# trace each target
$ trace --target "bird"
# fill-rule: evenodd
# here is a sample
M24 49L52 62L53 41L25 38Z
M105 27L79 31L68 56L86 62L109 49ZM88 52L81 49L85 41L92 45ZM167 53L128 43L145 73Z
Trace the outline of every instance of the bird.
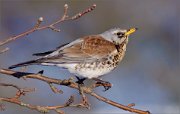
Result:
M78 77L82 77L83 79L81 80L88 79L97 79L102 76L110 72L116 68L123 58L125 54L127 45L128 43L129 36L137 30L137 28L124 29L118 28L115 28L108 30L100 34L92 35L88 35L77 39L69 43L62 45L51 51L49 51L41 53L36 53L32 55L39 56L39 58L25 62L10 66L9 69L31 65L40 65L51 66L55 66L63 68L68 69L68 71Z

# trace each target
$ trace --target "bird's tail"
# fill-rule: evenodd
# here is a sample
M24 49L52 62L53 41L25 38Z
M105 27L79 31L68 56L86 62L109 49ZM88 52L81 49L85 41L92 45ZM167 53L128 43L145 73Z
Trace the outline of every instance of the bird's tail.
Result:
M38 63L38 59L36 60L32 60L25 62L13 65L9 67L9 69L13 69L13 68L26 66L36 64Z

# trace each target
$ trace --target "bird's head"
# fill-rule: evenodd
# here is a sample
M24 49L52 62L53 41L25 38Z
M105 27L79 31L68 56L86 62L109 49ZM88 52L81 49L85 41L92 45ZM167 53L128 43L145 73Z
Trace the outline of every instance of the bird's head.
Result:
M128 36L133 33L137 30L137 28L133 28L125 30L126 29L115 28L113 29L111 29L101 34L100 35L107 40L115 44L115 45L119 45L126 40L128 40Z

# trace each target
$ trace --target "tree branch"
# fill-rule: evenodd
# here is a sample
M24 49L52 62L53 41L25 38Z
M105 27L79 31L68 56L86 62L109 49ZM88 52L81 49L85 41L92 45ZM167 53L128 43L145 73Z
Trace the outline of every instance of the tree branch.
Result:
M34 27L18 35L7 38L6 39L5 41L0 42L0 46L4 45L13 41L17 39L27 35L36 31L50 28L51 29L57 32L61 31L60 30L56 28L55 29L55 25L56 25L62 22L71 20L75 20L94 10L96 6L96 4L94 4L88 8L81 12L74 15L75 16L69 17L68 17L67 13L68 9L68 5L66 3L64 6L64 13L62 17L58 20L57 21L50 23L52 24L45 25L40 27L40 26L43 21L43 17L40 17L37 21Z
M52 78L45 76L37 74L22 72L17 72L12 70L4 69L0 69L0 73L4 74L8 74L4 76L9 76L19 78L23 77L27 79L35 79L40 80L49 84L49 83L58 84L56 85L61 85L76 89L78 90L79 88L77 83L73 82L72 78L63 80ZM141 114L150 114L150 112L149 111L145 111L133 108L133 107L129 105L130 106L123 105L108 99L95 93L96 92L93 92L92 88L84 87L82 89L84 93L88 94L98 99L99 100L116 107L127 111L136 113ZM12 102L10 101L12 100L8 101L6 102ZM95 85L94 87L96 87ZM72 106L74 106L73 104Z
M1 98L0 96L0 101L3 102L1 101L8 102L19 105L19 106L23 106L30 109L40 111L38 112L46 113L50 111L51 110L53 110L60 114L64 114L65 113L61 110L60 109L60 108L64 108L69 106L71 102L69 104L69 100L73 98L70 98L73 96L71 96L67 103L63 104L64 105L50 106L42 106L29 104L25 103L18 99L12 98Z
M0 50L0 54L7 52L9 49L10 48L6 48L2 50Z

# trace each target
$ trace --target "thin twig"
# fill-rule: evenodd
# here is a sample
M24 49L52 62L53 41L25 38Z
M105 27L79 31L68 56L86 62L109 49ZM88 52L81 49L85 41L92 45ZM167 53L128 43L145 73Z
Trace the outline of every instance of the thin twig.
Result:
M93 96L99 100L111 105L119 108L127 111L136 113L141 114L150 114L150 112L149 111L145 111L137 109L124 105L121 104L113 101L104 97L97 94L93 92L89 94L92 96Z
M14 95L13 99L18 99L22 96L24 96L27 92L31 92L36 90L34 89L29 89L25 88L23 89L17 86L17 85L5 83L0 83L0 86L12 87L17 89L18 91L17 90L15 97Z
M23 94L23 96L28 92L34 91L31 89L23 89L17 86L18 85L4 83L0 83L0 86L11 87L15 88L19 91L17 91L15 96L10 98L6 97L0 97L0 103L1 101L0 108L2 110L6 109L5 108L4 104L2 104L2 101L7 102L13 103L18 105L26 107L30 109L37 110L37 111L45 113L51 111L49 110L53 110L60 114L64 114L65 113L61 110L59 109L62 108L67 107L71 105L74 101L74 97L72 96L70 96L70 97L64 105L48 106L44 106L34 105L26 103L25 103L19 99Z
M0 42L0 46L4 45L13 41L17 39L27 35L34 32L39 30L48 29L48 28L53 30L57 32L61 31L54 26L62 22L71 20L75 20L94 10L96 6L95 4L94 4L88 8L83 11L79 13L74 15L75 16L69 17L68 17L67 13L68 9L68 5L66 3L64 6L64 13L62 17L56 21L51 23L52 24L45 25L40 27L40 26L43 21L43 17L40 17L37 21L34 27L18 35L7 38L6 39L5 41Z
M63 94L63 91L58 89L59 88L57 88L51 83L49 83L49 85L51 89L54 93L59 93Z
M0 50L0 54L7 52L9 49L10 48L6 48L2 50Z
M0 86L4 86L9 87L7 86L12 87L13 87L17 89L19 91L21 91L21 88L16 85L7 83L0 83Z
M22 106L23 106L30 109L40 111L38 112L46 113L50 111L51 110L53 110L60 114L64 114L65 113L61 110L60 109L60 108L64 108L68 106L71 104L67 105L68 104L66 103L63 105L49 106L44 106L34 105L22 102L21 100L13 98L6 98L0 97L0 101L3 102L1 101L8 102ZM67 103L68 101L69 101L68 99Z
M82 99L81 103L77 105L80 107L84 107L88 109L90 109L90 105L86 96L85 95L83 89L84 91L83 86L82 84L78 84L79 94L81 95Z

